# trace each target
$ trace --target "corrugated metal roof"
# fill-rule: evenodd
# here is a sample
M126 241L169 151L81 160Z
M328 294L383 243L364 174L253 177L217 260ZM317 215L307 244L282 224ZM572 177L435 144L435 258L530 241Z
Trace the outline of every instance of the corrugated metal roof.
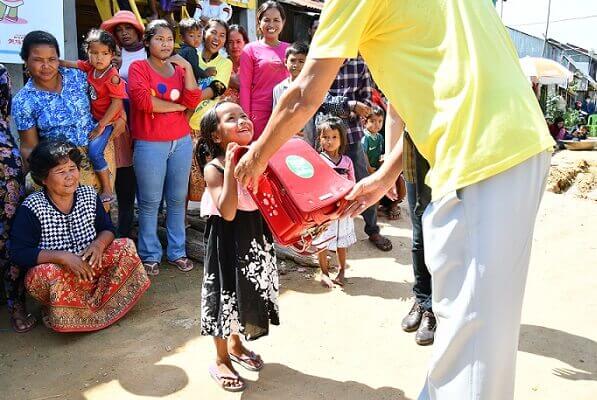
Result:
M293 5L306 7L309 8L316 10L322 10L324 3L319 1L311 0L281 0L281 2Z

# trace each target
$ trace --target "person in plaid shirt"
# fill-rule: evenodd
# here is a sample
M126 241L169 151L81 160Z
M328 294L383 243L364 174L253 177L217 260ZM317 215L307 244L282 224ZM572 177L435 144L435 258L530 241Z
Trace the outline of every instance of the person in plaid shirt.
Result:
M352 160L355 170L355 175L357 182L369 175L366 158L360 142L365 133L360 118L366 117L371 113L373 84L369 71L363 59L359 57L346 60L339 71L329 91L327 96L342 96L348 99L349 113L344 115L336 114L346 123L348 143L346 154ZM377 217L376 204L366 210L361 214L365 221L365 233L369 236L369 240L378 248L383 251L389 251L393 248L391 241L380 234L380 229L377 223Z

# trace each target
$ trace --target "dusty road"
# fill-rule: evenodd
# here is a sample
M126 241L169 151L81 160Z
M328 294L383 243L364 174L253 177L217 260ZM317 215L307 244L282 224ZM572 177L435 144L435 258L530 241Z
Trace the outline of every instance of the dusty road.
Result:
M394 249L389 255L374 250L364 238L361 221L356 222L360 240L350 251L349 283L344 290L325 290L320 286L312 269L298 271L296 266L287 264L288 273L282 277L281 311L282 325L272 329L271 335L252 344L252 348L262 354L267 364L261 373L241 372L250 385L243 394L227 394L218 389L208 376L207 367L213 358L212 339L199 336L199 316L201 267L187 275L165 268L135 309L115 326L93 334L53 334L40 325L30 334L18 335L10 332L5 309L0 312L0 397L5 400L26 399L112 400L150 398L215 400L224 399L262 400L295 399L313 400L318 399L376 400L417 399L432 348L416 346L413 335L401 331L399 322L411 306L410 232L406 214L403 209L403 217L394 224L382 219L383 233L393 238ZM538 220L523 315L518 361L516 400L592 400L596 398L597 384L597 201L576 199L571 195L546 193Z

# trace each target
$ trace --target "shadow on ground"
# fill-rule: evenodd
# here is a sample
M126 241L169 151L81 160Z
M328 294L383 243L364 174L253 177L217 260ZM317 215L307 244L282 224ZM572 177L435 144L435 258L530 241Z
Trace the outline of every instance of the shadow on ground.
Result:
M397 300L406 301L412 298L412 282L405 281L401 282L384 281L366 277L348 277L347 283L344 287L344 292L349 295L354 296L371 296L391 300Z
M160 364L163 358L170 355L190 340L199 336L200 287L202 279L202 267L184 275L165 266L157 278L153 278L152 285L137 305L121 320L107 329L93 333L79 334L62 334L51 332L40 323L28 334L16 335L9 329L7 313L4 306L0 312L0 371L13 371L9 374L0 373L0 384L3 400L42 399L55 398L73 400L86 400L84 393L95 386L115 380L128 392L141 396L162 397L178 392L189 384L189 378L183 369L172 365ZM30 311L39 317L39 309L29 298Z
M519 350L545 357L558 359L576 369L562 368L558 368L553 370L554 375L565 379L577 381L580 380L597 380L597 342L590 339L572 334L560 330L539 326L522 324L520 333Z
M338 381L331 379L309 375L280 364L268 363L260 373L257 381L251 382L241 396L241 400L262 400L303 398L310 399L331 399L396 400L409 400L400 389L389 387L383 387L376 389L359 382L351 381Z

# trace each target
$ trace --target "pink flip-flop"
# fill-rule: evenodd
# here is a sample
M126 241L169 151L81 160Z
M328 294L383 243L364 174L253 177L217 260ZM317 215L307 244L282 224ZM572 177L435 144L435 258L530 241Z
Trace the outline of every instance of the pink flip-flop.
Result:
M231 354L229 354L230 359L234 362L240 365L244 368L250 371L259 371L263 368L264 364L260 357L251 350L248 355L244 354L238 356ZM260 366L254 366L249 362L257 363Z
M240 392L245 390L246 384L242 378L237 374L224 374L220 373L216 365L212 365L208 368L210 375L219 386L224 390L230 392ZM239 386L225 386L225 379L232 380L237 380Z

